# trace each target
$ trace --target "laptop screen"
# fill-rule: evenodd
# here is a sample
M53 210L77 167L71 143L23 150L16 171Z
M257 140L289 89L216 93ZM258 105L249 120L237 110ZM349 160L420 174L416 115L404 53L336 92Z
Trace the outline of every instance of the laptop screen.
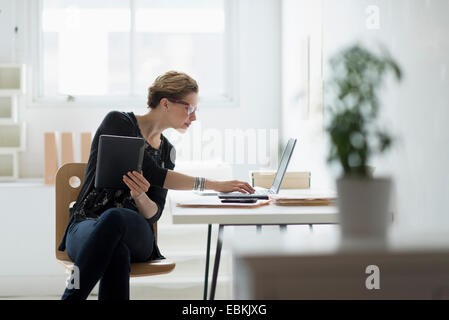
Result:
M278 193L281 185L288 165L294 148L296 143L296 139L289 139L287 145L284 150L279 166L278 170L275 177L272 185L271 190L275 191L275 193Z

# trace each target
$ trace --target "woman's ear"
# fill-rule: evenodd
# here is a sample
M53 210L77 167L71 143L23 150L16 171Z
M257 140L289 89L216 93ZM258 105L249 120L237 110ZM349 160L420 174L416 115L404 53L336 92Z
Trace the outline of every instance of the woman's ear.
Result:
M168 100L165 98L161 99L160 102L161 106L166 110L164 111L168 111Z
M159 104L164 111L167 112L168 110L168 100L166 98L162 98L159 102Z

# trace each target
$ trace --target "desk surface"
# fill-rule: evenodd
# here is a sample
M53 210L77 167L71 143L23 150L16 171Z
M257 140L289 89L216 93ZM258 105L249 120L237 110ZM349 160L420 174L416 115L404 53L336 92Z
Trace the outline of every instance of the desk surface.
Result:
M177 207L176 203L182 201L196 199L210 196L199 196L190 191L170 191L169 196L173 221L174 224L230 224L234 225L257 224L329 224L338 223L338 214L336 206L280 206L272 204L252 209L228 208L185 208Z

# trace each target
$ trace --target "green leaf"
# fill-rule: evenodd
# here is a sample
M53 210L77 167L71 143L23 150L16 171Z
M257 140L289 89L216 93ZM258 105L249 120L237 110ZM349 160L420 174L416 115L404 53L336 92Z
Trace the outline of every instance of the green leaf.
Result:
M331 145L327 160L331 162L338 161L346 174L368 175L367 164L371 156L376 152L382 153L391 147L393 139L387 132L379 130L373 131L368 129L376 122L380 107L379 98L379 91L388 73L392 73L399 82L403 76L400 68L390 55L387 50L383 50L382 54L377 55L358 44L355 44L339 52L330 59L332 76L326 85L332 89L332 100L328 108L330 119L325 131L329 134ZM379 148L372 149L371 142L375 139Z

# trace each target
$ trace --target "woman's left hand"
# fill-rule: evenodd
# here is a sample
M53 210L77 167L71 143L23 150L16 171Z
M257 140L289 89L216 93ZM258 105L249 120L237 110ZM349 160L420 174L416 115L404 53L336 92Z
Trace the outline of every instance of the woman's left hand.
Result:
M150 184L142 174L136 171L131 171L133 172L128 172L127 175L123 175L123 180L130 190L131 198L135 199L141 195L142 193L146 193L148 190L150 186Z

